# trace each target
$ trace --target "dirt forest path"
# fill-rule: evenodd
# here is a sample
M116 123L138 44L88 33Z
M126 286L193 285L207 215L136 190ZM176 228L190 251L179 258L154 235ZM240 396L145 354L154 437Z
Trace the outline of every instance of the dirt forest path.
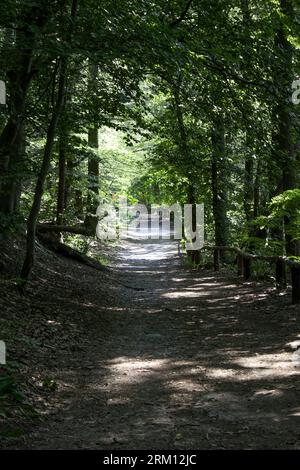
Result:
M234 275L217 274L209 271L191 271L184 268L176 254L177 247L174 242L162 241L158 244L126 241L117 266L113 270L118 286L105 312L109 325L104 338L96 323L82 352L75 353L71 363L59 368L56 378L59 385L52 411L44 422L35 428L26 440L25 448L43 449L215 449L300 448L300 368L296 355L284 346L297 337L297 310L288 304L287 297L282 298L270 293L270 288L252 283L240 283Z

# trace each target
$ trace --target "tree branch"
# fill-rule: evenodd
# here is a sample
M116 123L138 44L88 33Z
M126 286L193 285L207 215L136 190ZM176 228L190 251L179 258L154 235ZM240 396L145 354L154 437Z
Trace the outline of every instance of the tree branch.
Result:
M189 9L191 6L193 0L188 0L188 1L185 8L179 17L169 24L171 28L175 27L183 21L187 14Z

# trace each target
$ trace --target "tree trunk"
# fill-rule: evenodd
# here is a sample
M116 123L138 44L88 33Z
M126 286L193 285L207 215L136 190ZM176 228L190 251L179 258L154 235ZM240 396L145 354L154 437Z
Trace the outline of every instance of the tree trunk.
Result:
M182 110L180 96L180 85L174 87L173 91L174 97L175 111L176 117L180 140L179 143L179 148L181 152L182 156L184 160L184 165L187 166L192 164L191 159L188 141L188 138L184 121L184 116ZM187 188L187 198L188 204L192 204L192 231L195 232L197 223L196 218L196 192L194 183L190 176L189 182ZM200 262L200 250L187 250L187 256L192 263L199 264Z
M99 192L99 163L98 156L91 152L88 158L88 185L87 208L86 206L87 213L85 219L85 225L91 227L96 230L97 220L96 213L99 202L98 200ZM90 62L89 67L89 91L93 94L97 88L97 83L98 65ZM88 144L90 148L97 151L99 147L98 127L96 123L88 132Z
M46 178L49 170L51 159L57 125L64 102L66 81L67 63L66 59L62 59L60 74L58 91L56 103L50 122L47 133L46 144L44 150L43 160L36 185L33 203L32 206L27 223L26 255L21 272L21 278L27 281L34 263L35 242L37 221L40 209Z
M58 122L64 105L65 99L67 75L67 67L68 63L65 57L61 59L61 60L57 95L47 133L46 142L44 150L42 165L37 180L33 202L27 223L26 253L21 272L21 278L25 281L27 281L31 272L34 262L36 231L37 222L41 204L46 178L49 170L54 142ZM69 40L71 37L74 25L74 21L77 11L78 0L73 0L71 10L72 25L69 32Z
M27 25L17 28L16 42L10 53L15 57L13 69L7 72L8 86L10 91L9 110L9 117L0 137L0 212L10 214L17 210L20 194L20 190L22 169L25 152L25 134L24 127L26 100L28 91L34 74L33 67L33 61L37 38L45 26L49 12L47 8L34 5L22 19L21 23ZM35 29L30 28L34 23Z
M297 188L297 161L295 149L293 142L294 112L291 102L290 95L291 91L290 89L293 78L293 59L294 49L287 37L287 33L283 22L277 33L276 42L276 49L280 60L276 79L280 86L278 93L278 115L279 117L277 143L277 158L280 164L282 172L282 176L280 188L283 191ZM299 256L300 252L299 245L299 241L293 240L292 236L288 234L285 236L286 252L287 256ZM293 16L293 4L291 0L280 0L281 12L288 22L292 20ZM285 217L284 224L288 225L290 221L289 217Z
M67 136L66 136L65 132L61 132L59 143L59 169L58 167L59 173L58 189L57 198L57 208L56 222L59 226L63 223L66 195L66 163L67 145L66 140Z
M11 114L5 127L0 137L0 172L1 176L0 187L0 212L9 214L13 213L16 206L16 188L19 181L18 171L24 154L24 123L25 101L31 78L28 73L21 71L10 77L9 86L12 90L10 98L10 102ZM27 70L30 69L31 58L27 57Z
M83 220L84 209L83 198L82 190L80 189L76 189L75 191L74 200L75 212L78 219Z
M244 172L244 209L246 220L248 224L253 220L254 210L254 160L248 145L249 141L247 137L246 141L247 149L247 153L245 157ZM248 232L251 236L251 231L248 225Z
M64 212L67 208L71 197L71 189L73 181L73 176L72 174L74 170L74 162L72 161L72 157L71 153L67 153L66 170L65 188L64 201Z
M226 246L228 243L228 230L227 207L227 197L224 178L225 178L227 172L225 144L225 140L224 121L223 116L219 115L215 118L212 133L212 145L211 168L212 196L213 212L215 231L215 244L218 246ZM223 258L224 254L222 253L221 257Z
M261 198L260 192L261 178L261 163L260 158L257 162L254 183L254 189L253 214L253 218L257 218L260 214Z

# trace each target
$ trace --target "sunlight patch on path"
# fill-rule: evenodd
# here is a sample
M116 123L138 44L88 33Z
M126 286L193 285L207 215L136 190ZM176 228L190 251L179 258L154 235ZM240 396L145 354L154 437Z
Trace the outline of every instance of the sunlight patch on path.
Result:
M134 261L158 261L171 259L177 256L178 252L178 244L176 241L168 240L158 240L154 242L151 240L140 240L139 242L133 241L132 242L124 241L122 244L124 251L121 255L121 259L127 260L131 263Z

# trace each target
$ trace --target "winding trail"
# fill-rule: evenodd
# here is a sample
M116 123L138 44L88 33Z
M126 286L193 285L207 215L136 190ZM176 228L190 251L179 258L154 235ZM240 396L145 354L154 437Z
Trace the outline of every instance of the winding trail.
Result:
M286 343L296 338L299 321L296 310L288 305L287 299L270 293L270 289L253 283L242 284L234 275L215 274L209 271L191 271L184 269L177 255L177 246L174 242L162 241L158 244L128 241L124 246L114 274L117 287L113 292L109 307L102 308L100 298L96 307L108 323L104 338L100 322L94 326L84 350L74 355L73 362L62 367L56 378L60 385L52 411L43 424L34 429L26 443L26 448L45 449L215 449L300 448L300 367L295 354L285 348Z

